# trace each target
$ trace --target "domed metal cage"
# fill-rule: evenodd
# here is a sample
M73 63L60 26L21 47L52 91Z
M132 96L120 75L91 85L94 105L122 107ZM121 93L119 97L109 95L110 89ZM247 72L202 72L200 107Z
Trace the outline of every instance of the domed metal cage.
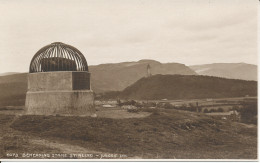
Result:
M32 59L30 64L30 68L29 72L32 73L39 72L60 71L88 71L88 67L87 62L84 56L79 50L72 46L60 42L56 42L42 48L36 53Z

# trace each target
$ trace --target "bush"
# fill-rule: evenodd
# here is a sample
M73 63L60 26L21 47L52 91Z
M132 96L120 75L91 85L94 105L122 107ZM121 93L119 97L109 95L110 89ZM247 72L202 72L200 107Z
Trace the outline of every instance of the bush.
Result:
M242 108L240 110L241 117L241 121L244 123L248 123L257 124L257 103L244 103Z
M206 110L205 108L203 112L205 113L209 113L209 111L206 107Z
M165 103L164 108L167 109L173 109L175 107L173 105L169 103Z
M239 111L240 111L240 110L239 106L233 106L232 108L232 112L234 110Z
M218 107L217 112L224 112L224 109L223 108L219 108Z
M192 112L196 112L197 110L198 109L194 106L190 107L187 109Z

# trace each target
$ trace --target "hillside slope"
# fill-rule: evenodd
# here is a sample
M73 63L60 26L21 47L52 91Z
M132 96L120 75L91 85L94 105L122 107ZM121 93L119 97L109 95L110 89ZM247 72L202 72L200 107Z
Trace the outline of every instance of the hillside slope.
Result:
M118 91L122 90L128 86L132 84L143 77L146 76L147 69L147 65L149 64L151 68L151 73L154 74L173 74L192 75L196 75L196 73L188 67L183 64L175 63L168 63L164 64L153 60L141 60L137 62L125 62L113 64L103 64L95 66L89 66L90 71L91 73L91 77L92 89L96 92L114 91Z
M155 75L148 78L143 78L138 81L121 92L119 96L120 98L137 99L188 99L211 98L239 97L242 97L248 95L253 96L257 95L257 81L248 81L222 78L206 76L184 75Z
M5 73L0 73L0 76L4 76L16 74L19 74L19 72L7 72Z
M204 75L221 77L235 79L249 80L253 80L257 81L257 66L255 65L243 63L213 63L215 64L210 64L200 65L188 66L192 69L197 73L200 75Z
M27 73L21 73L17 74L4 76L0 76L0 106L4 106L13 105L11 106L17 105L15 106L24 105L25 103L25 97L27 89Z

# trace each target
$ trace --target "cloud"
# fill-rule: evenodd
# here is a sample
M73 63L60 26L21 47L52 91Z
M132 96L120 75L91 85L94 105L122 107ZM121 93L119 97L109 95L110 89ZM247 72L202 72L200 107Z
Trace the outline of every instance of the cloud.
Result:
M256 21L257 17L257 5L256 1L249 0L249 1L228 1L209 1L213 4L202 3L204 4L190 6L187 12L178 17L174 17L172 21L167 22L166 27L171 28L179 28L187 30L196 31L201 31L219 29L242 24L252 20Z

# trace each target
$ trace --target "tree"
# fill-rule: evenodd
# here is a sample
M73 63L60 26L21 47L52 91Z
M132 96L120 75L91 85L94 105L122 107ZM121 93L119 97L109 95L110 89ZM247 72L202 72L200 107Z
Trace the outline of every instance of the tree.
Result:
M172 109L173 107L173 105L169 103L165 103L164 108L167 109Z
M219 108L218 107L217 112L224 112L224 109L223 108Z
M241 115L241 121L245 123L250 123L257 124L257 103L244 103L242 108L241 109L240 113Z
M203 112L205 113L209 113L209 111L206 107Z

